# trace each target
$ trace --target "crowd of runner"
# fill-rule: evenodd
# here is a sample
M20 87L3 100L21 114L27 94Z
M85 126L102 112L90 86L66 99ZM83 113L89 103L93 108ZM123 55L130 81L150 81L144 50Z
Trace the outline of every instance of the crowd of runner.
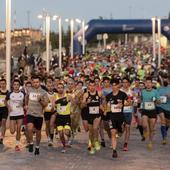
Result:
M148 149L152 149L153 146L154 134L160 132L155 132L155 126L159 123L162 139L162 144L167 144L167 134L170 123L170 79L167 68L169 60L163 60L162 69L157 71L157 67L152 59L152 51L150 46L136 45L132 45L127 46L117 46L113 48L112 55L106 56L99 54L90 55L83 58L77 56L69 61L63 68L63 73L57 75L54 70L49 74L42 72L36 72L32 75L26 75L22 76L16 75L13 77L11 90L6 89L6 80L2 77L0 81L0 144L5 144L4 142L6 127L6 123L9 116L11 134L15 134L16 138L16 144L15 151L21 151L20 142L22 125L24 125L24 132L27 143L28 151L32 152L36 155L40 155L40 150L41 132L44 118L45 122L45 129L49 147L53 147L54 137L57 134L62 144L62 153L66 152L67 148L71 145L77 131L80 131L83 127L85 132L81 133L88 133L87 148L90 154L94 154L99 151L102 147L106 147L106 137L104 132L106 131L109 139L112 150L112 157L117 157L117 141L122 136L124 137L123 150L127 152L130 140L130 135L132 120L136 121L138 130L141 137L141 141L147 142ZM34 133L36 137L36 142L32 141Z

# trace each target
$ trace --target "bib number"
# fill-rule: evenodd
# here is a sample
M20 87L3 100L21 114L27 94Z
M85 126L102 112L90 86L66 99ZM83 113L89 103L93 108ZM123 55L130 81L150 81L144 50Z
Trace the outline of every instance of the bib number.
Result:
M60 113L66 112L66 106L60 106L57 108L57 112Z
M124 106L124 112L127 113L132 112L132 107L130 106Z
M30 100L34 101L38 101L38 95L40 94L36 93L30 93L29 98Z
M96 107L89 107L89 114L99 114L99 107L98 106Z
M121 109L119 105L115 104L111 104L111 112L114 113L120 113L121 111Z
M144 104L144 108L147 110L154 110L155 108L155 103L153 102L145 102Z
M165 96L160 96L160 100L162 104L166 104L167 102L167 97Z

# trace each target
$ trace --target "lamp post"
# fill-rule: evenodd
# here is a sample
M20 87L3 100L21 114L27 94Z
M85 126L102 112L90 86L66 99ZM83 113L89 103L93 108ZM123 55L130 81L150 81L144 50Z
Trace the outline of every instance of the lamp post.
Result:
M69 22L70 22L70 26L71 36L70 49L71 58L75 57L74 56L74 50L73 47L74 49L73 44L73 40L74 36L73 38L74 34L74 20L72 19L67 19L64 21Z
M59 67L62 72L62 24L61 17L59 16L53 16L53 20L57 20L58 18L58 22L59 36Z
M160 68L161 62L161 19L159 18L157 18L157 22L158 32L158 68Z
M84 20L76 19L76 22L80 24L81 24L82 28L82 53L84 56L85 52L85 21Z
M6 77L7 85L7 89L10 90L11 78L11 0L6 0Z
M50 16L47 14L43 15L38 15L38 18L41 19L45 19L45 23L46 35L46 71L49 72L50 70Z
M156 22L155 24L156 19L154 16L152 19L151 17L152 25L152 34L153 48L153 58L155 62L156 58L156 50L155 52L156 48L156 33L154 32L156 32L155 28L156 26Z

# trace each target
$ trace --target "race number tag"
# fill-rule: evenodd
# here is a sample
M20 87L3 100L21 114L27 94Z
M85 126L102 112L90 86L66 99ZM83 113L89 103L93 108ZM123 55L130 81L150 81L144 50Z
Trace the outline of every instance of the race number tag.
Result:
M66 112L66 106L60 106L57 108L57 112L60 113Z
M121 111L121 109L119 105L115 104L111 104L111 112L114 113L120 113Z
M30 93L29 98L30 100L34 101L38 101L38 98L39 94L37 93Z
M124 108L123 112L127 112L125 113L129 112L127 113L132 112L132 107L130 106L124 106Z
M97 106L95 107L89 107L89 114L99 114L99 107Z
M14 102L10 105L12 105L12 111L17 111L17 112L22 110L22 108L19 103L15 102Z
M145 102L144 105L144 109L149 110L154 110L155 108L155 103L153 102Z
M45 110L47 111L47 112L52 110L52 103L48 103L48 104Z
M160 100L162 104L166 104L167 102L167 97L165 96L160 96Z
M5 99L4 98L0 98L0 105L4 105Z

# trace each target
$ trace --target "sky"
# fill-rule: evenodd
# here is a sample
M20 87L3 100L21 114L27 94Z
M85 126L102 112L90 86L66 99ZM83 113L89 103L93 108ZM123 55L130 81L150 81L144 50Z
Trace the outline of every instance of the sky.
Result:
M42 13L44 8L50 15L56 15L56 14L61 16L63 20L66 18L74 19L75 18L84 19L87 23L89 20L98 18L101 16L106 19L111 19L109 18L118 19L140 19L146 18L148 19L154 16L164 17L167 16L170 11L170 0L12 0L12 28L17 28L28 27L28 23L30 23L30 26L34 28L40 28L42 25L42 20L37 19L37 15ZM0 0L0 30L5 30L5 0ZM51 28L54 30L56 26L57 27L53 20ZM30 22L28 22L28 12L30 17ZM68 27L66 23L64 23L64 27ZM16 24L13 23L16 18Z

